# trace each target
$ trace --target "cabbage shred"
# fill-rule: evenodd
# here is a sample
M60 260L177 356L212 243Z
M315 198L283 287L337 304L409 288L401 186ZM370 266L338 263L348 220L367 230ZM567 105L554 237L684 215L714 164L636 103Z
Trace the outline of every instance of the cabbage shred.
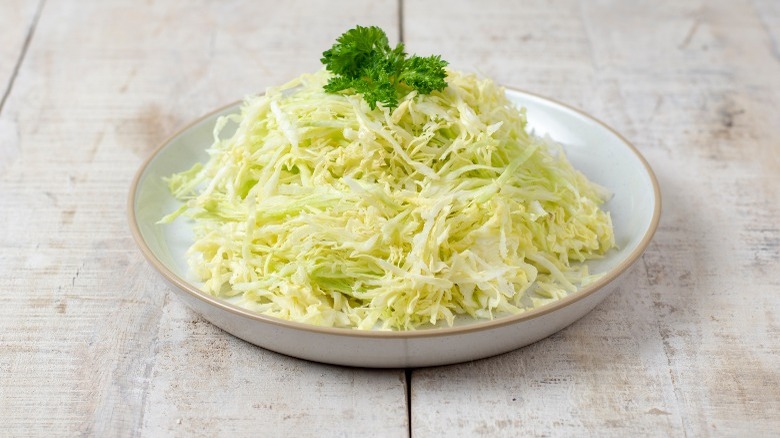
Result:
M192 218L195 240L188 253L190 265L207 293L226 298L250 310L275 317L323 326L403 330L454 323L457 315L488 319L500 314L521 312L564 297L593 279L583 261L598 257L615 245L610 216L600 208L607 193L571 167L559 145L526 132L526 112L510 103L503 89L488 79L447 70L447 88L424 96L411 91L392 110L380 104L373 110L360 95L327 94L323 89L331 74L322 70L245 100L239 113L218 120L208 161L167 179L171 192L186 205L161 221L168 222L183 214ZM237 124L235 134L223 139L220 135L227 124Z

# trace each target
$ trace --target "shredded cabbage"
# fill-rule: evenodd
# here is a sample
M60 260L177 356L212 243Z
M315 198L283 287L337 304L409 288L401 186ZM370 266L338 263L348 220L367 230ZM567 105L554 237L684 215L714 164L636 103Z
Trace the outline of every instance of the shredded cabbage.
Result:
M428 95L408 94L393 111L380 106L372 111L360 95L329 94L322 90L330 75L324 69L245 100L239 113L221 118L215 126L209 161L167 179L171 192L186 204L160 221L168 224L181 214L191 217L196 238L188 253L190 265L208 293L231 299L247 309L280 318L324 326L405 330L444 323L452 325L459 314L479 319L521 312L561 298L592 280L583 261L598 257L615 245L610 215L600 209L607 193L571 167L558 143L526 133L526 110L514 106L494 81L448 69L446 89ZM238 124L234 135L223 139L220 135L228 123Z

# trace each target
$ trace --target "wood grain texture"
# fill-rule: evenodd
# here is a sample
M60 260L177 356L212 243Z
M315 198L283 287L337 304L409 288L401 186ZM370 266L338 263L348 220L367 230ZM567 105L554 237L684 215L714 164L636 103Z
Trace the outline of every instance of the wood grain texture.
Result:
M552 337L512 353L472 363L412 371L410 420L402 370L373 371L317 365L264 351L218 330L188 310L167 289L137 251L125 222L125 201L131 178L144 157L177 128L212 109L319 67L318 58L340 32L358 23L382 25L394 41L400 38L397 1L204 2L50 1L43 3L10 0L0 3L0 88L10 86L0 117L0 402L0 435L179 436L406 436L410 424L413 436L474 436L777 435L780 431L780 222L780 131L776 128L780 98L780 8L775 0L643 2L555 0L403 1L403 36L410 53L441 54L456 68L480 71L504 84L546 95L581 108L608 123L632 141L652 165L662 186L664 211L660 228L639 266L621 290L580 321ZM18 62L30 34L23 62Z
M37 23L37 19L43 0L36 2L23 0L9 1L0 2L0 49L0 115L10 94L11 89L24 58L28 44L32 37ZM0 118L0 150L0 175L6 165L17 152L12 146L17 146L19 133L15 121L7 118Z
M469 435L495 436L540 435L713 435L776 434L780 429L780 294L780 226L780 132L776 128L780 98L780 64L777 54L777 2L714 1L656 2L585 1L523 2L522 9L507 2L454 2L430 1L406 5L405 40L419 53L441 52L455 64L474 64L503 83L541 93L578 106L613 126L639 148L653 166L661 185L664 209L660 228L629 284L582 320L557 335L526 348L496 358L463 365L414 371L412 378L412 426L415 437L433 436L452 428Z
M142 159L179 126L211 109L318 67L319 54L344 30L358 21L375 22L390 30L397 27L396 3L345 1L334 7L330 2L206 2L190 3L117 1L47 1L0 118L1 123L13 125L16 136L3 136L0 152L0 324L0 435L177 436L257 435L342 436L346 430L390 436L406 436L408 425L403 371L365 371L328 367L283 357L247 344L205 323L175 300L135 247L126 223L126 202L130 181Z

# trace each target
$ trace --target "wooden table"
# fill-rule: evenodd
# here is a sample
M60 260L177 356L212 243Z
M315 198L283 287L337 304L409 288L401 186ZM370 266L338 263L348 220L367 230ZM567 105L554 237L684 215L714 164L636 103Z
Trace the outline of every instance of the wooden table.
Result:
M386 0L210 2L31 0L0 1L0 422L0 435L181 436L569 436L576 435L767 436L780 434L780 30L780 3L773 0L741 0L634 2L611 0L504 1ZM632 141L655 169L663 194L663 215L659 231L627 284L582 320L548 339L499 357L447 367L410 370L362 370L316 364L265 351L222 332L191 312L170 292L137 250L126 223L126 201L131 178L144 158L176 128L216 107L319 67L319 56L341 32L357 24L377 24L415 54L440 54L456 68L480 71L503 84L532 91L577 106L608 123Z

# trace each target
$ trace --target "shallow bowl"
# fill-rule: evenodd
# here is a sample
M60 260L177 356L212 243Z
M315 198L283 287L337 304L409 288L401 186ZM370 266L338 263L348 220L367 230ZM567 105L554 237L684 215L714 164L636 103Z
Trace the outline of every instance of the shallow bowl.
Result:
M604 273L600 279L560 300L521 314L498 317L492 320L459 320L455 326L405 331L365 331L314 326L257 314L200 291L188 268L185 253L194 239L188 222L180 219L169 225L158 225L157 221L180 205L168 190L163 177L188 169L196 162L208 160L206 150L212 143L212 130L218 117L239 111L238 102L202 117L169 138L143 163L132 184L128 205L129 222L134 237L144 255L185 303L213 324L238 337L266 349L309 360L351 366L390 368L444 365L487 357L517 349L553 334L585 315L620 286L651 240L660 219L660 192L655 176L644 158L626 139L604 124L576 109L527 92L508 90L507 95L514 103L527 109L528 127L540 135L548 134L562 144L570 161L591 180L609 189L614 194L604 207L612 217L618 249L611 251L602 259L588 263L591 273Z

